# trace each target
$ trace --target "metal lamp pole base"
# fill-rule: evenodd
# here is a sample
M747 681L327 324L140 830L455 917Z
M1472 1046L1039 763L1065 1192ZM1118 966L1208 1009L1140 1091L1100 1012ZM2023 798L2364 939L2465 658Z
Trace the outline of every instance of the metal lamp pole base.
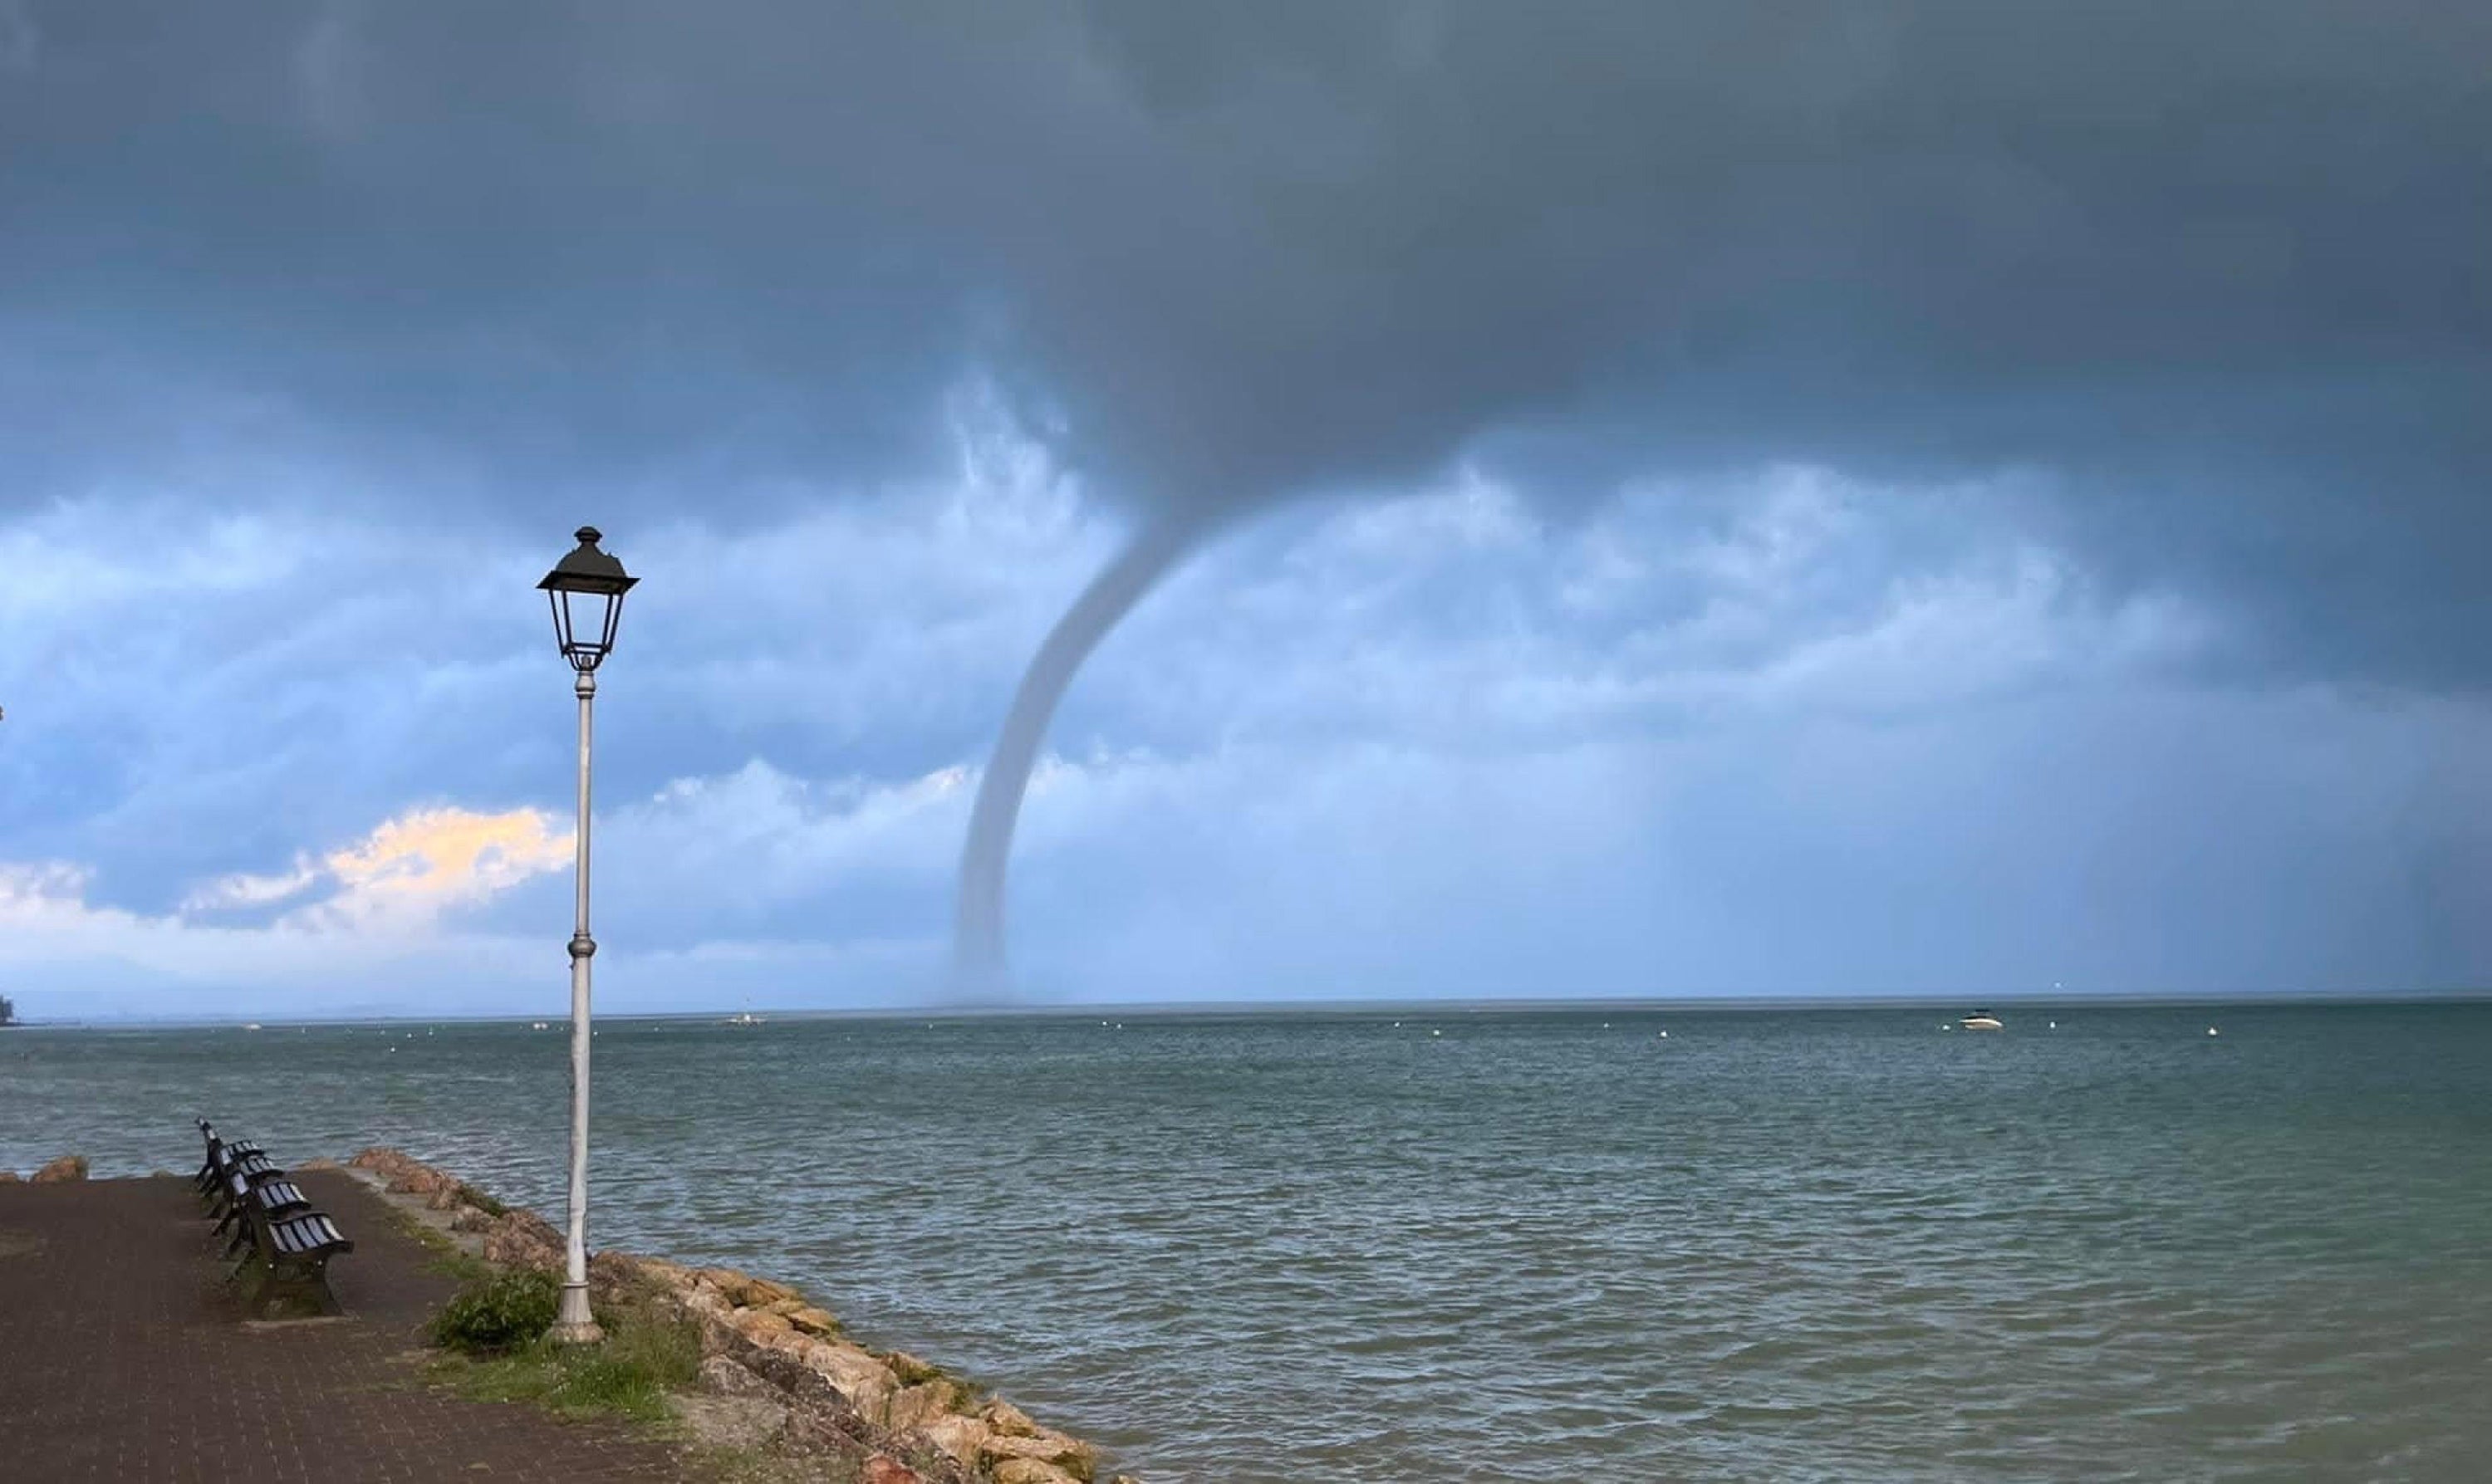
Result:
M590 1344L605 1338L591 1312L586 1275L586 1143L589 1048L590 961L596 946L583 927L571 942L573 1024L572 1050L572 1119L565 1282L561 1288L558 1314L549 1335L556 1344ZM586 837L586 815L582 811L581 837ZM587 699L583 694L583 727Z
M579 742L578 800L576 932L568 946L571 959L571 1114L566 1274L551 1338L561 1344L595 1343L604 1337L591 1313L586 1275L587 1140L591 1024L591 962L596 946L589 933L590 755L595 682L592 671L582 670L577 674Z

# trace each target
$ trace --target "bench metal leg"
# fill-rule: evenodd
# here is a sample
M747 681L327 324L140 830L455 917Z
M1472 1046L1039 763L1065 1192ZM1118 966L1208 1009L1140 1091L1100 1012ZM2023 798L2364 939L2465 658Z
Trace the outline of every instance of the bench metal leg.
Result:
M258 1265L253 1307L264 1316L276 1308L309 1307L315 1315L336 1315L343 1312L326 1279L327 1258L292 1260L276 1263L258 1263L256 1252L244 1264L245 1270Z

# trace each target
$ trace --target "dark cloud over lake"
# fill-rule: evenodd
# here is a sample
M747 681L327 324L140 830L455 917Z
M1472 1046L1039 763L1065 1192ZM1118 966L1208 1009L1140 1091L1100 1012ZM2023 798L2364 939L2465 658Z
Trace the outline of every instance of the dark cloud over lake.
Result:
M504 500L551 481L620 481L668 502L690 482L922 458L940 386L984 367L1116 497L1142 507L1212 507L1406 481L1499 433L1529 432L1563 457L1534 481L1561 495L1580 460L1624 445L1664 463L1814 459L1936 477L2021 464L2063 473L2084 529L2128 560L2202 564L2227 579L2341 578L2368 634L2304 637L2330 659L2473 671L2445 621L2480 615L2451 557L2479 539L2492 312L2492 21L2454 5L1171 6L25 6L0 104L11 338L66 407L19 397L15 443L75 469L134 431L127 403L174 384L362 422Z

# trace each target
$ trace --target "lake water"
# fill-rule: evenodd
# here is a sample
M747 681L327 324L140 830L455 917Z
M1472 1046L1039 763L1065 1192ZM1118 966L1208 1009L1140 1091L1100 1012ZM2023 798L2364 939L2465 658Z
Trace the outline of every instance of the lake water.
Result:
M1110 1450L1154 1484L1491 1480L2482 1479L2492 1446L2492 1004L2431 1006L2017 1009L2003 1035L1940 1031L1938 1011L1468 1013L919 1020L611 1021L597 1038L592 1243L745 1266L808 1287L867 1339L944 1361ZM562 1026L424 1024L0 1033L0 1166L85 1151L101 1175L192 1167L199 1113L292 1161L389 1143L558 1215L567 1079Z

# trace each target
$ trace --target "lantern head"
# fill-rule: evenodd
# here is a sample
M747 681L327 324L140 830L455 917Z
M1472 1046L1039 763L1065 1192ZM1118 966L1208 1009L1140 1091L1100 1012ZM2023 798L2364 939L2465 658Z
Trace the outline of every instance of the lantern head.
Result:
M619 560L598 548L603 533L591 525L577 530L578 547L564 556L538 585L548 593L561 652L576 670L584 674L595 670L614 645L624 594L639 580L626 574Z

